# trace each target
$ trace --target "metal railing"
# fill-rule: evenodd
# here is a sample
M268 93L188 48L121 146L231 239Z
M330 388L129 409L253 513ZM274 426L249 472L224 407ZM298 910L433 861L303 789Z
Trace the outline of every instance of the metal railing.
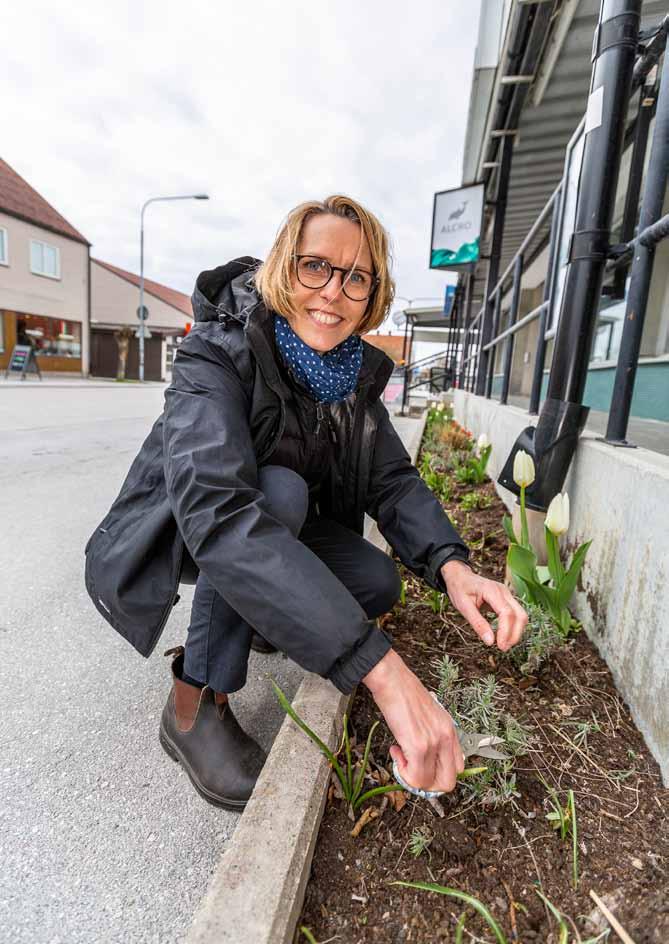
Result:
M404 366L404 379L402 397L401 415L404 415L410 398L410 391L422 387L427 387L429 392L436 393L449 388L452 371L447 362L448 356L448 348ZM427 375L420 376L412 380L413 376L417 370L422 374L427 370Z
M486 295L478 313L468 321L466 304L464 314L464 337L454 369L459 385L470 392L476 390L487 398L491 397L498 350L502 345L500 403L508 402L515 335L539 318L532 384L528 413L538 414L543 379L546 343L557 334L555 328L548 325L549 314L553 311L558 272L562 200L567 170L500 277ZM655 246L661 240L669 237L669 216L660 217L669 167L669 57L665 54L661 80L654 90L657 94L654 131L643 194L638 234L633 238L623 223L622 235L626 242L616 246L606 245L607 271L618 270L617 284L624 286L627 270L631 268L631 281L609 417L606 441L618 445L627 445L626 436ZM530 248L550 218L548 257L543 302L519 319L521 285ZM635 65L632 87L637 88L643 83L665 47L669 25L669 15L662 22ZM637 134L634 140L629 187L636 195L634 213L626 215L633 229L648 134ZM502 321L502 300L510 288L511 298L504 325ZM638 121L642 120L642 110L648 99L645 88L640 96ZM583 130L584 118L574 133L567 150L567 154Z

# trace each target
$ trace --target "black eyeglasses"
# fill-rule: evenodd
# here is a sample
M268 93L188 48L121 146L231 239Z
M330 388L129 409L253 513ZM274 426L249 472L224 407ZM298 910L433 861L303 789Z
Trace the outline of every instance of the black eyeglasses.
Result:
M360 301L368 299L373 293L378 284L379 279L366 270L355 268L348 269L331 265L326 259L312 255L295 255L296 271L298 280L304 287L316 289L324 287L331 279L335 271L342 272L342 289L345 296L351 300Z

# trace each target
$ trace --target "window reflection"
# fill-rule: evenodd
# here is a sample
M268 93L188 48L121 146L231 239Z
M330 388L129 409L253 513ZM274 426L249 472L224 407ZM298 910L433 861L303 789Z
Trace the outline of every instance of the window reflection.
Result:
M17 344L30 344L40 356L81 357L81 325L77 322L32 315L22 315L17 318Z

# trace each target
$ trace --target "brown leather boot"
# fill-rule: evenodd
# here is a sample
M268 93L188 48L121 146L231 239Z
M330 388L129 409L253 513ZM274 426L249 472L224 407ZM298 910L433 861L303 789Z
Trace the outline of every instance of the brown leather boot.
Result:
M184 647L178 647L165 654L176 654L172 664L173 685L162 713L159 736L161 745L171 758L182 765L198 793L208 802L228 809L240 811L246 806L267 756L254 739L245 733L236 720L225 696L216 694L209 686L199 688L182 681Z

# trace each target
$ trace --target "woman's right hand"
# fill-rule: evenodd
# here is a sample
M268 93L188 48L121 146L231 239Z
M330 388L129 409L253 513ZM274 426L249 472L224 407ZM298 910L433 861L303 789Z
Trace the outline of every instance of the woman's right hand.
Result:
M389 750L403 780L410 785L428 790L452 791L456 784L456 775L464 769L464 756L450 715L433 697L395 651L391 649L362 680L368 688L397 742Z

